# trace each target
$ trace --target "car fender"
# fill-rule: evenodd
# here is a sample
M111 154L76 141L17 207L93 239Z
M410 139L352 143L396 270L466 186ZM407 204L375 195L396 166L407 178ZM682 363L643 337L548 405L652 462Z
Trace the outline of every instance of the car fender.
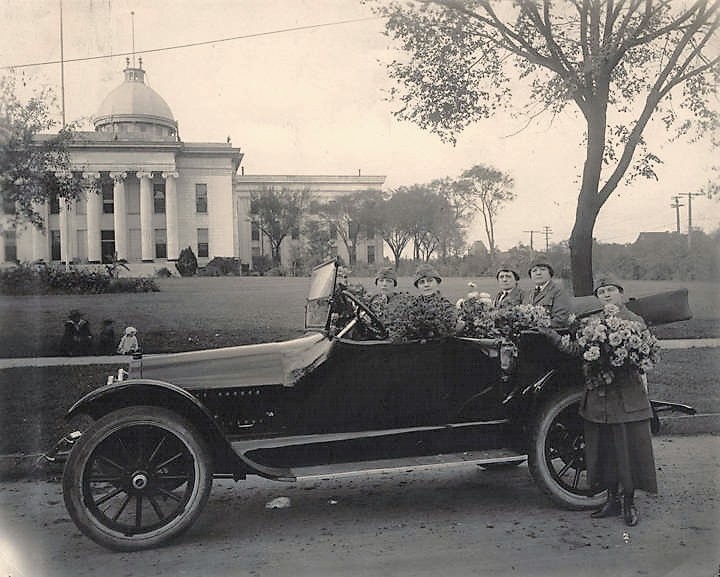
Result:
M190 421L204 438L214 457L214 469L216 474L231 474L236 478L243 478L246 473L257 473L252 465L234 451L227 439L207 409L198 399L182 388L167 382L147 379L132 379L103 386L88 393L71 406L66 415L67 421L83 413L96 420L109 413L119 409L134 405L157 406L172 410Z

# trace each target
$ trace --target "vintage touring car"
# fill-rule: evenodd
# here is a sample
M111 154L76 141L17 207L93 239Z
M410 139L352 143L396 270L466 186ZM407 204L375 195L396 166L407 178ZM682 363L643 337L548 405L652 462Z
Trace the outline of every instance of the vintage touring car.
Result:
M345 326L333 327L332 307L337 302L337 262L330 261L314 269L306 302L306 335L290 341L133 358L127 376L92 391L69 409L68 417L89 416L93 423L84 431L64 438L72 447L59 447L64 460L63 493L68 512L81 531L99 544L115 550L138 550L162 545L192 525L208 499L214 477L242 479L251 474L280 481L292 481L319 470L344 471L373 468L412 458L414 463L472 460L487 468L517 465L527 460L530 473L539 487L561 506L578 509L597 506L604 498L588 488L583 453L583 427L577 411L583 385L579 362L554 349L541 334L528 332L519 340L517 363L504 363L500 342L492 339L448 338L436 341L393 343L386 339L381 321L350 291L341 294L355 313ZM349 338L360 325L376 338L369 341ZM655 409L693 411L688 407L654 402ZM674 308L671 321L680 318Z

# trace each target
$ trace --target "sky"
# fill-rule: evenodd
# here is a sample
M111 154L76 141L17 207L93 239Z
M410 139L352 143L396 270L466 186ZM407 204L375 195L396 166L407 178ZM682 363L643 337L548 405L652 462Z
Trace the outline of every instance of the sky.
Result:
M91 118L107 94L122 82L126 53L154 50L141 55L148 84L166 100L179 124L180 139L189 142L224 142L228 136L244 152L244 174L357 174L386 176L385 188L429 182L437 178L456 177L475 164L491 165L514 178L516 197L496 218L496 243L502 250L530 240L530 231L549 231L550 244L568 240L574 220L584 150L582 118L572 113L552 119L540 117L531 124L503 113L465 129L455 147L407 122L399 122L392 113L400 106L387 100L392 85L384 65L398 55L391 39L383 35L383 22L357 0L0 0L0 67L60 61L60 8L62 4L65 114L67 121ZM714 156L707 143L669 144L661 130L646 134L654 150L665 162L657 169L658 179L620 186L602 210L594 231L600 242L633 243L640 231L675 231L676 211L670 206L674 195L699 191L713 175ZM15 68L28 88L50 86L58 96L57 116L60 120L61 66L57 64ZM692 199L693 226L709 231L718 228L718 202L699 196ZM681 196L681 233L688 231L687 198ZM480 222L470 229L469 242L486 239ZM544 248L546 237L542 232L533 235L535 249ZM167 50L156 49L201 43L197 46ZM106 55L113 56L75 62L71 60Z

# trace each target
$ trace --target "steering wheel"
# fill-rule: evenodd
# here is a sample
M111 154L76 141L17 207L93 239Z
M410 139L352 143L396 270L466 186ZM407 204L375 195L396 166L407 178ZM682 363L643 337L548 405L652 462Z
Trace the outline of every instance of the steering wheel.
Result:
M341 293L345 298L349 300L352 305L354 314L357 320L372 333L372 335L381 340L387 338L387 331L382 322L372 310L355 295L344 289Z

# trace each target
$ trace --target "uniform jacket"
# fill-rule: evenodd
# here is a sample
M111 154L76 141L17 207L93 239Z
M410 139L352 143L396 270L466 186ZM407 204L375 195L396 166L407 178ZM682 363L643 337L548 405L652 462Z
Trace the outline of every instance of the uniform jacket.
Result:
M501 294L503 296L504 291L499 291L496 295L493 301L494 308L507 307L522 304L525 294L518 286L516 286L500 301Z
M615 372L615 380L609 386L586 389L584 397L581 403L580 412L581 416L587 420L598 423L617 423L639 421L652 418L652 412L642 376L637 370L624 370ZM617 316L622 319L640 322L645 326L643 319L622 306Z
M527 292L524 297L523 304L530 304L545 307L551 318L551 326L554 328L562 328L567 327L570 310L570 296L567 291L552 279L550 279L540 292L533 290Z

